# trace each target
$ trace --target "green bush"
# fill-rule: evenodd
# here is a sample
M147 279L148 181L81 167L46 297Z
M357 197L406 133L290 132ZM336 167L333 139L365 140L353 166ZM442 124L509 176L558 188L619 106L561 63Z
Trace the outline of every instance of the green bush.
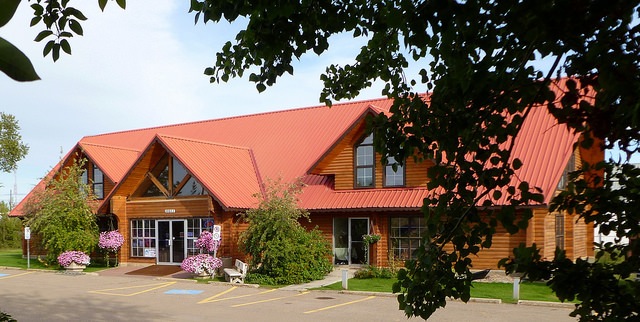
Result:
M254 283L278 285L289 284L298 284L322 278L332 270L330 245L318 230L307 231L298 221L303 218L308 219L308 213L297 206L297 196L301 187L300 183L286 184L277 181L270 184L264 196L260 196L261 200L258 208L249 210L243 215L243 219L249 224L247 230L241 233L241 246L243 251L251 257L250 265L253 269L253 277L247 279Z
M385 267L381 268L374 266L367 266L357 270L354 274L354 278L361 279L379 278L390 279L396 277L396 273L393 269Z
M22 225L21 221L17 218L13 218L5 216L0 217L0 248L20 248L22 239L21 236Z
M8 314L1 311L0 312L0 322L16 322L16 320L12 318L12 316Z

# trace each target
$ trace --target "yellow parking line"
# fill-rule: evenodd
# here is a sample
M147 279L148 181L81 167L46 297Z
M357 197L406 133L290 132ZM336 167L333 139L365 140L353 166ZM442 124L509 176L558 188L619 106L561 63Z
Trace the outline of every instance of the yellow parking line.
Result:
M307 292L303 292L292 296L287 296L269 299L252 302L241 304L239 304L231 306L232 307L238 307L245 306L262 303L279 300L286 298L298 296L310 293L308 290Z
M344 303L339 304L322 308L314 310L304 312L305 314L314 313L321 311L322 311L335 308L352 304L356 303L361 302L375 298L375 296L369 296L369 297Z
M210 300L210 299L219 296L217 295L212 297L198 302L198 304L209 303L222 301L247 297L257 295L264 294L276 291L278 289L273 289L253 294L249 294L237 296L226 298ZM222 293L218 295L221 295L225 293L225 292Z
M166 283L141 285L135 286L123 287L98 290L93 291L89 291L89 293L102 294L106 295L123 296L133 296L144 293L148 292L175 284L176 282L168 282ZM109 292L112 291L142 288L150 287L151 286L155 286L155 287L132 293L127 294L115 293Z
M34 273L35 272L27 272L18 274L14 275L11 275L0 277L0 279L5 279L21 276Z
M211 300L228 293L236 289L237 287L235 286L233 287L215 295L200 301L198 304L206 303L210 301Z

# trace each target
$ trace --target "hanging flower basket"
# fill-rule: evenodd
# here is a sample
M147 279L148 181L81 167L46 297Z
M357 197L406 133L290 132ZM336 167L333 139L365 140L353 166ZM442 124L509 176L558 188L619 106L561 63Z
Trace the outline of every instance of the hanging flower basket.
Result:
M98 246L105 251L105 262L108 268L109 264L109 254L110 252L115 254L115 266L119 265L118 264L118 251L124 243L124 237L116 230L112 230L114 231L102 232L101 231Z

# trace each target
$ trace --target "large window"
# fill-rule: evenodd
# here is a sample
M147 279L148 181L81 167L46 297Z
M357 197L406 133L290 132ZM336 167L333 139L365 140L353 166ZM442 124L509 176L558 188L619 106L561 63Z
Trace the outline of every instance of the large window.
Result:
M144 197L162 197L187 196L206 195L207 193L204 188L186 169L178 160L166 155L147 176L142 186L145 189L140 193Z
M200 253L200 249L195 246L195 240L199 238L200 234L204 231L208 231L212 232L214 227L214 220L211 218L195 218L193 219L187 219L187 246L188 256L195 255Z
M375 170L374 166L375 160L375 156L373 144L373 133L364 138L355 148L355 187L374 187L374 176Z
M390 245L394 258L404 260L414 258L414 252L420 245L425 229L423 226L423 221L421 216L411 216L409 217L392 217L390 220Z
M155 253L156 245L156 233L155 220L131 220L131 257L156 257Z
M388 187L392 187L403 186L405 185L405 174L403 165L398 164L394 157L387 157L387 165L385 166L384 179L384 185ZM394 170L394 166L397 168Z
M93 192L96 198L99 199L103 199L104 197L104 178L103 173L97 166L93 165L93 182L92 180L93 188Z

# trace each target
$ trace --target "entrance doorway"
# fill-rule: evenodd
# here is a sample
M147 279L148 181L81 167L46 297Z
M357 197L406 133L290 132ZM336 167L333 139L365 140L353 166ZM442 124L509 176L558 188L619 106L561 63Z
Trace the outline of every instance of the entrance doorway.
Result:
M334 264L344 265L359 264L369 264L368 252L365 250L362 236L369 233L369 218L334 218L333 232L334 238Z
M186 252L185 233L186 220L157 220L158 238L158 264L170 264L172 265L179 264L184 260Z

